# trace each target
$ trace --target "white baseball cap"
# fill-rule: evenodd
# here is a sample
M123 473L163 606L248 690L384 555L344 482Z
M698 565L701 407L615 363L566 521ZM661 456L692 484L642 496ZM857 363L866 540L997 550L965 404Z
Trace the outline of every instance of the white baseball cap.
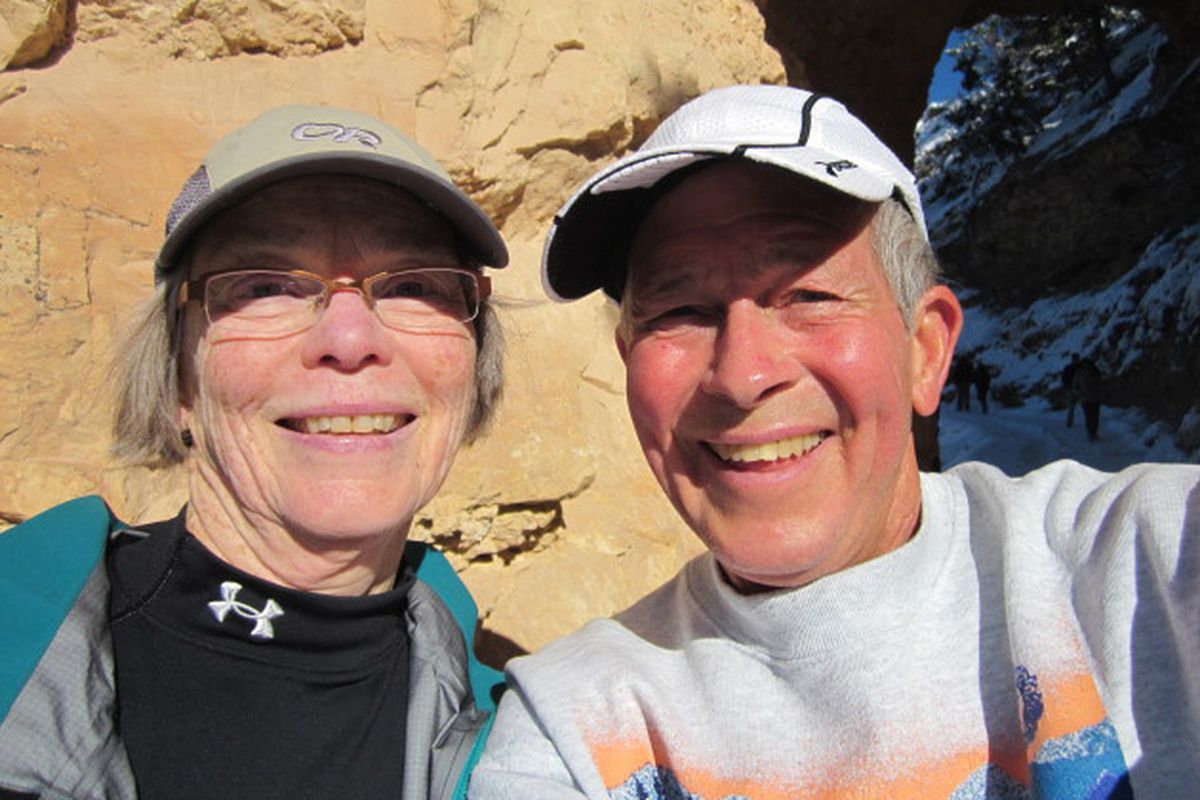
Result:
M768 85L717 88L687 103L666 119L638 150L595 175L562 208L555 217L544 248L542 276L545 290L556 301L576 300L599 288L619 302L625 278L624 256L642 218L662 190L656 191L663 179L687 167L712 158L738 158L782 168L869 203L895 198L908 209L926 236L923 212L913 175L887 146L841 103L829 97L801 89Z
M327 106L288 105L270 110L216 142L175 199L166 218L164 242L156 260L156 281L161 281L174 271L181 248L213 216L269 184L292 176L329 173L357 175L391 183L409 192L453 225L473 256L486 266L505 267L509 257L504 241L487 214L456 185L442 166L410 137L373 116Z

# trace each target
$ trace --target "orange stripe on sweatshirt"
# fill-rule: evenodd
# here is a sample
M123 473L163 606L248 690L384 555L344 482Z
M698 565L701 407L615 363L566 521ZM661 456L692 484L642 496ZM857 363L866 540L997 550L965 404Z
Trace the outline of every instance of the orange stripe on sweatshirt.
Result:
M920 798L949 795L987 764L988 751L982 747L925 763L890 764L886 761L845 759L832 763L809 766L808 773L782 774L762 775L732 777L720 775L703 766L672 762L668 754L654 755L652 746L643 739L623 742L591 743L592 754L607 787L613 789L627 782L632 775L649 765L669 768L686 790L707 799L743 795L759 800L828 800L857 797ZM1028 771L1019 754L1012 754L1026 775Z
M636 736L614 739L592 738L588 747L606 785L611 789L626 783L632 775L648 765L669 768L685 789L706 798L722 798L731 795L746 795L759 800L828 800L855 797L919 798L949 795L973 774L990 763L1024 786L1030 785L1029 761L1045 742L1095 726L1107 717L1106 711L1090 672L1054 676L1045 674L1037 676L1043 704L1035 739L1027 747L1016 730L1013 741L980 742L943 757L915 764L902 753L894 757L878 753L861 757L846 756L800 766L780 764L775 774L727 776L674 751L653 729ZM1014 703L1021 703L1014 691Z
M1107 711L1099 694L1092 675L1088 672L1080 672L1075 674L1039 676L1039 682L1043 700L1043 714L1038 723L1036 736L1029 753L1036 753L1038 748L1047 741L1097 725L1107 717Z

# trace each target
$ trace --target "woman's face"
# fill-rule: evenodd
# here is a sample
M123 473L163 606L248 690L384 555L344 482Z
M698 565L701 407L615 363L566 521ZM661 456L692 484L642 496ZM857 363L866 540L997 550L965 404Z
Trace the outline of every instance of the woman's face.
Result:
M403 532L415 514L439 490L462 440L472 402L476 344L470 321L413 333L385 327L356 291L337 291L307 330L262 339L224 329L220 320L209 322L200 303L186 304L181 383L181 422L195 440L191 461L191 510L240 528L284 530L308 548L370 547L369 541L391 548L403 546ZM241 269L303 270L332 279L360 279L382 271L459 265L453 232L447 223L400 189L375 181L341 176L311 176L274 183L211 222L197 237L190 261L189 278Z

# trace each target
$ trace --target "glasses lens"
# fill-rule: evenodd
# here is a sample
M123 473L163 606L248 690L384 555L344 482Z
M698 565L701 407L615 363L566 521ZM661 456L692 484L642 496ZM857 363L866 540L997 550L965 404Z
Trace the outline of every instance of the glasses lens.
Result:
M474 276L469 272L446 269L422 269L389 273L381 276L370 285L370 292L378 314L386 326L400 328L428 328L469 321L477 315L479 305L477 285Z
M257 333L277 333L301 329L309 324L325 288L320 281L292 273L273 271L239 271L215 275L208 280L205 297L206 312L211 323L229 329Z

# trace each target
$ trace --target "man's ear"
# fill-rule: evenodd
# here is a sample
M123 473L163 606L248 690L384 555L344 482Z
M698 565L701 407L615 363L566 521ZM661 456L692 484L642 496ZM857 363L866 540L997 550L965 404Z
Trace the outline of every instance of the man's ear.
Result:
M963 311L953 292L946 286L939 285L931 288L925 293L918 304L914 315L912 337L912 405L919 415L928 416L937 409L950 366L953 353L963 325Z

